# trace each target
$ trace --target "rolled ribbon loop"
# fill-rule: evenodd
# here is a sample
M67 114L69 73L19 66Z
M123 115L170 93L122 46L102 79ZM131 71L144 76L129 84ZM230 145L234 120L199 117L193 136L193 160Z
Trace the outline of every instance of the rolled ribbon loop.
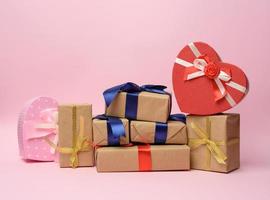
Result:
M140 87L136 84L131 82L127 82L127 83L115 86L104 91L103 94L105 101L107 107L111 104L116 97L119 92L139 92L141 91Z
M127 82L127 83L116 86L115 86L104 91L103 94L105 101L107 107L111 104L116 97L119 92L136 93L138 93L144 91L155 93L164 94L169 94L163 90L167 88L168 87L161 85L145 85L141 86L141 87L136 84L131 82Z
M246 93L247 92L247 88L231 80L232 79L230 70L222 69L215 63L211 61L209 57L206 55L202 55L194 43L191 43L188 45L193 54L194 54L195 58L193 62L189 62L180 58L176 58L175 62L180 65L181 65L186 68L184 78L184 80L190 80L204 76L206 76L211 79L213 79L212 83L214 96L214 100L217 101L221 99L225 98L231 107L235 106L236 104L235 100L232 97L226 90L226 86L228 86L237 90L242 93Z
M119 118L114 117L110 117L106 116L103 114L104 115L99 115L94 118L95 119L106 120L107 122L108 140L109 145L119 145L120 141L120 137L124 137L126 133L125 132L125 128L122 122Z
M142 91L152 92L153 93L166 94L166 92L164 90L168 87L161 85L143 85L140 87Z

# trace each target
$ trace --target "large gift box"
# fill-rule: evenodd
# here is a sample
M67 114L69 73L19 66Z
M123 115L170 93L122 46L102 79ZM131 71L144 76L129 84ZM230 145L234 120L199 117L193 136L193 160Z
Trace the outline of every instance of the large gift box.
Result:
M178 104L182 112L198 115L208 115L223 112L237 105L246 95L249 89L249 83L245 74L242 69L232 64L222 61L220 57L214 49L207 44L202 42L192 42L187 45L181 50L176 59L173 70L173 81L174 93Z
M190 170L190 148L186 145L138 145L140 146L120 147L101 147L96 150L96 166L98 172L106 172L129 171L149 171L172 170Z
M133 83L126 83L106 90L103 94L105 99L106 105L106 112L105 112L107 116L113 116L123 118L131 119L148 121L161 122L165 123L170 115L171 107L171 98L170 94L164 91L165 86L153 85L145 85L140 87Z
M96 116L93 120L93 132L94 144L98 146L112 146L125 145L129 144L129 122L127 119L123 118L108 117L104 115L98 115L100 116Z
M67 167L90 166L94 166L94 151L92 143L92 106L87 104L81 104L79 105L61 105L58 107L59 115L59 144L58 151L60 152L59 159L60 167Z
M191 149L191 168L194 169L206 170L220 172L229 172L240 167L240 147L239 143L240 127L240 114L216 114L218 115L204 116L195 116L191 115L187 117L187 121L188 137L189 145Z
M166 123L153 122L137 121L131 121L130 126L130 134L131 142L136 142L152 144L187 144L187 131L185 123L182 121L176 121L170 120Z

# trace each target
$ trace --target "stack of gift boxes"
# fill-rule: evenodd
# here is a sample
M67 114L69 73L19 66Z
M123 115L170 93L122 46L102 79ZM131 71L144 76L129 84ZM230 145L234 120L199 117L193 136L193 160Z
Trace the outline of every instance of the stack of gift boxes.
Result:
M104 96L106 104L106 109L105 114L96 116L92 119L91 105L60 105L58 109L59 141L58 151L60 152L59 159L60 167L64 167L93 166L95 162L98 172L129 171L177 170L190 170L190 149L187 145L187 134L184 115L170 115L171 109L171 94L167 93L164 86L146 85L140 87L133 83L127 83L109 89L104 92ZM77 149L76 153L71 151Z
M106 111L104 116L93 119L93 127L94 145L113 146L115 147L98 147L95 154L97 170L101 172L106 171L141 171L164 170L188 170L190 167L190 151L187 145L187 139L186 128L184 122L180 120L174 121L170 120L168 121L171 109L171 98L170 94L164 91L165 87L161 86L147 85L140 87L133 83L128 83L109 89L104 92L104 96L106 104Z
M97 172L183 170L195 169L220 172L229 172L240 167L240 114L220 113L238 103L247 94L248 84L246 77L239 78L239 69L231 67L229 72L218 63L222 67L216 68L219 58L207 44L201 43L191 43L180 52L176 60L173 72L174 93L178 104L182 111L193 114L184 115L180 114L171 115L171 94L165 91L166 87L159 85L146 85L140 86L130 82L107 89L103 94L106 106L104 114L92 117L92 104L58 105L55 100L45 97L38 98L29 103L20 116L18 130L20 154L25 159L44 161L58 161L61 167L83 167L96 166ZM211 55L211 63L205 55ZM235 90L230 90L227 86L231 87Z

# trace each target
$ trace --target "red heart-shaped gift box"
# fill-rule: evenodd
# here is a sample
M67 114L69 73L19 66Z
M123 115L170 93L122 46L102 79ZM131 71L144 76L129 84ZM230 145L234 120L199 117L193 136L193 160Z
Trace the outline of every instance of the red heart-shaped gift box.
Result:
M177 56L173 70L173 86L177 102L182 112L199 115L207 115L219 113L228 110L240 102L248 92L248 80L244 72L239 68L231 64L222 62L215 50L207 44L202 42L193 42L184 47Z

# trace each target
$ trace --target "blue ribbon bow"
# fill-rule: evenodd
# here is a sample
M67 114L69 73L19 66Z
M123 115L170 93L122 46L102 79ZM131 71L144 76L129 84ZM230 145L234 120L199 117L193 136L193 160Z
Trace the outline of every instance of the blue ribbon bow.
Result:
M166 142L167 136L168 124L164 123L162 123L156 122L155 133L155 144L165 144ZM176 121L180 121L184 123L186 122L186 116L182 114L172 114L174 115L170 115L169 120Z
M111 106L110 105L116 97L118 93L123 92L127 92L126 100L125 117L129 119L136 119L137 114L138 98L138 94L143 91L144 91L161 94L165 94L170 95L170 94L163 90L167 88L168 87L161 85L147 85L139 86L136 84L131 82L127 82L127 83L116 86L108 89L103 92L103 94L105 101L107 107Z
M104 115L99 115L93 118L96 119L105 120L107 121L108 141L108 145L113 145L111 146L120 145L120 138L121 136L125 136L125 128L122 122L119 118L114 117L110 117L106 116L103 114Z

